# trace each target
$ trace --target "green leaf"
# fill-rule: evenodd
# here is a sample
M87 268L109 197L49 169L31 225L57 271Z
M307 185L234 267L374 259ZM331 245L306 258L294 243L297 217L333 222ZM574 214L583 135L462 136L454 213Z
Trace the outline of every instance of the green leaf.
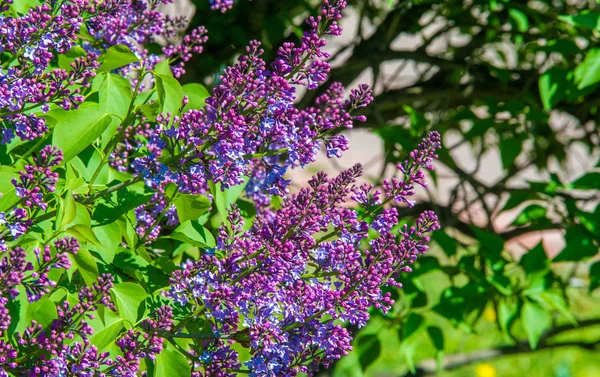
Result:
M509 198L506 203L501 210L502 212L510 210L514 208L527 201L541 199L538 193L534 193L530 190L516 190L511 192Z
M103 329L94 333L94 335L90 338L91 344L96 346L98 349L98 351L102 351L110 345L114 343L124 326L124 319L119 319Z
M401 344L400 349L400 354L404 359L408 368L412 375L416 375L415 361L415 357L417 349L417 342L412 341L410 342L406 342Z
M29 12L30 9L35 7L41 5L40 1L36 0L16 0L18 1L13 1L10 5L11 8L17 12L21 14L25 14L25 13Z
M73 194L69 189L66 194L64 202L63 217L62 216L61 226L64 226L74 221L77 215L77 209L75 200Z
M97 238L90 226L81 224L77 224L67 229L66 232L70 233L81 241L86 241L99 247L104 247Z
M551 68L539 77L539 83L538 81L540 95L544 109L551 110L556 105L565 97L565 93L568 86L567 81L567 76L568 70L556 68Z
M439 351L443 351L445 347L444 346L444 336L442 331L439 327L433 326L427 326L427 331L435 349Z
M147 298L146 292L140 285L130 282L129 282L115 284L111 289L113 300L121 317L127 320L132 324L137 323L139 305Z
M147 119L151 121L154 121L159 114L160 114L161 106L158 101L145 104L139 107L139 108Z
M244 183L240 185L234 186L223 190L221 183L213 184L215 183L209 182L209 183L214 202L220 215L223 221L225 222L228 214L228 210L231 204L236 202L239 198L244 190L249 180L249 177L244 177Z
M600 240L600 205L598 205L593 213L582 211L577 211L577 216L581 224L592 234L598 239Z
M10 317L10 322L8 328L8 334L13 334L16 332L23 332L27 327L31 325L31 321L28 318L28 310L31 306L28 301L26 291L23 285L19 285L15 287L18 291L18 296L12 300L8 300L6 307L9 311Z
M191 109L199 109L205 107L205 100L210 97L210 93L203 85L195 83L189 83L182 86L184 94L188 96L189 102L184 108L183 113Z
M113 118L111 124L103 133L101 147L105 148L108 143L115 133L118 127L127 116L132 97L132 91L130 82L121 76L107 72L101 72L94 80L93 89L98 91L99 109L102 113L115 115L119 118Z
M519 263L523 268L528 275L534 273L538 272L547 271L550 266L550 262L545 251L543 244L541 242L532 249L522 256Z
M453 238L448 235L444 230L437 230L433 232L433 238L438 244L442 249L447 256L451 257L457 253L457 241Z
M464 325L468 331L470 327L466 320L470 312L483 310L488 300L485 286L471 281L467 285L460 287L451 287L447 288L441 293L439 303L432 309L450 321L455 325Z
M502 297L498 300L497 307L497 321L500 327L504 334L508 336L511 328L518 315L518 308L519 310L518 301L513 297Z
M587 189L596 190L600 190L600 172L591 172L584 175L577 179L569 185L570 188L584 190L589 190Z
M407 105L403 105L403 110L409 115L410 119L411 128L418 129L423 129L430 123L423 113L417 111L411 107Z
M600 30L600 13L596 11L589 10L585 10L580 13L576 15L562 15L557 18L564 22L570 23L584 28L591 29Z
M411 275L414 277L406 281L403 286L403 292L408 300L410 301L411 308L415 308L422 307L426 306L428 302L427 294L425 293L423 285L419 279L415 278L415 275Z
M174 203L177 209L178 218L180 222L184 222L188 220L196 220L202 215L207 212L211 207L211 203L207 196L201 195L188 195L182 194L176 199Z
M215 240L212 234L205 228L196 221L188 220L179 225L169 237L170 238L179 240L190 244L196 246L204 248L213 248L216 244Z
M522 150L522 144L521 140L515 137L500 140L500 149L503 168L506 170L514 166L516 158L519 156Z
M513 294L513 288L510 280L505 274L503 269L495 269L492 275L486 277L486 280L498 290L502 295L509 296Z
M104 60L98 69L99 72L106 71L111 71L115 69L120 68L129 64L140 61L137 57L127 46L118 44L110 47L104 55Z
M94 234L99 242L103 247L97 250L105 263L110 264L113 260L117 249L121 243L122 239L121 231L119 225L115 222L104 225L98 226L91 228Z
M18 179L19 175L18 170L11 166L0 166L0 192L2 195L0 198L0 211L4 211L8 210L10 206L14 205L19 199L16 194L15 187L12 183L12 179Z
M540 205L534 204L524 208L511 225L521 226L545 218L547 212L546 208Z
M438 365L438 373L441 369L442 363L444 355L444 349L445 345L444 336L442 331L439 327L435 326L427 326L427 332L431 341L433 345L436 350L436 357Z
M565 262L563 261L579 262L583 260L597 255L598 251L598 246L595 245L591 236L588 232L578 227L571 227L566 230L565 241L566 239L566 244L562 251L554 258L553 262Z
M379 339L376 334L368 334L362 336L358 339L356 348L358 352L359 356L359 362L363 371L365 371L369 365L370 365L378 358L381 351L381 344Z
M158 97L158 101L160 105L160 113L166 113L177 114L182 106L182 102L184 95L183 89L179 83L175 78L162 74L155 73L155 80Z
M582 89L595 84L600 81L600 49L594 48L589 51L586 56L584 60L575 68L574 73L575 83L577 84L577 88L581 90Z
M481 246L481 250L487 264L495 271L501 271L505 264L505 260L501 257L501 253L504 248L504 239L495 233L491 233L475 227L472 228Z
M147 203L152 196L152 194L146 191L146 187L142 182L121 189L114 192L108 197L103 198L97 201L96 207L93 216L94 224L106 224L111 223L120 218L130 210L135 208L140 205Z
M73 67L71 65L75 60L76 58L86 56L86 52L81 46L75 45L68 52L64 54L60 54L58 57L58 67L65 70L69 72L73 71Z
M533 349L537 348L538 343L542 334L551 324L551 315L539 305L528 301L526 301L523 306L521 313L521 319L530 347Z
M92 286L97 280L99 273L96 261L93 257L85 247L81 247L76 254L70 254L69 256L73 263L73 265L70 270L73 270L79 272L85 282L88 286Z
M156 357L154 364L154 377L189 377L191 372L191 367L186 357L177 351L169 347L165 347Z
M57 122L53 133L52 144L63 151L63 163L67 162L76 156L95 141L104 132L111 122L111 116L100 111L98 105L94 103L83 103L78 110L67 111L62 109L54 110L45 115L48 117L54 118Z
M425 318L421 315L413 312L411 312L407 317L405 322L401 329L401 337L404 342L412 336L412 335L416 334L422 330L425 322Z
M577 325L577 321L573 314L569 309L566 299L561 295L555 292L549 291L544 291L535 297L536 301L540 302L544 302L552 308L556 310L568 320L572 325Z
M529 22L527 16L521 11L515 8L512 8L508 10L508 12L510 17L516 26L518 31L523 33L528 31L529 27Z
M170 77L174 77L168 60L164 60L157 64L156 64L153 70L156 74L160 74L161 75Z
M473 230L477 239L478 239L481 245L490 252L494 254L500 254L504 248L504 242L503 238L498 235L494 233L491 233L475 227L472 227Z
M47 297L42 297L41 299L33 303L30 303L27 312L27 321L29 323L33 320L45 327L51 324L58 316L56 308L56 304Z
M132 91L130 82L121 76L107 72L102 72L94 79L93 90L98 91L99 108L101 112L114 114L124 119L127 114L132 97Z
M548 53L556 52L562 54L560 55L567 56L577 54L581 52L581 50L575 41L571 39L553 39L548 41L545 45L535 47L536 50L541 51Z

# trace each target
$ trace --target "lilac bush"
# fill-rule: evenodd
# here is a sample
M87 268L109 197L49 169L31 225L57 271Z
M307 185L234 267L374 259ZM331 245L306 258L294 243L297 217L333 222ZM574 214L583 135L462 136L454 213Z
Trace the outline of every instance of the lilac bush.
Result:
M297 89L315 90L328 78L330 55L323 50L327 38L342 34L338 21L346 4L345 0L323 0L321 14L307 18L307 29L298 44L284 43L271 63L264 60L260 42L252 41L234 65L225 68L211 91L198 84L180 85L178 81L192 55L201 52L208 32L201 27L184 36L185 20L162 15L159 1L118 0L102 1L74 0L52 1L24 11L5 0L0 3L0 62L2 141L0 145L0 251L0 376L180 376L233 376L241 372L254 376L293 376L326 367L352 350L352 337L345 324L365 326L373 309L387 312L395 303L385 286L401 287L400 278L428 247L428 233L440 227L434 213L426 210L413 225L403 221L392 203L411 205L416 186L426 186L425 170L432 170L441 136L432 131L398 168L399 178L390 178L379 187L357 182L363 171L359 164L333 178L318 172L305 187L291 194L288 170L313 163L320 149L335 159L350 147L341 132L366 119L359 111L373 101L372 93L365 84L348 91L339 83L333 84L308 107L298 106ZM210 1L211 7L224 12L233 6L233 1ZM164 41L161 54L151 53L145 45Z

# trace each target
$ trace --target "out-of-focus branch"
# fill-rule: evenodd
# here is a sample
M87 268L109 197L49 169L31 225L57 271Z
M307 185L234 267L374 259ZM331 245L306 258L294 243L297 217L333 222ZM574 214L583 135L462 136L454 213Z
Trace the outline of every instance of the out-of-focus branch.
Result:
M600 345L600 339L591 342L577 341L552 342L550 338L562 333L573 330L600 325L600 319L590 319L582 321L576 326L570 325L558 326L547 331L541 338L540 343L537 348L533 349L530 347L527 341L520 341L516 344L512 346L505 346L482 350L474 351L469 353L450 355L444 358L440 367L441 370L451 370L456 369L476 363L501 357L510 355L530 353L550 349L566 347L576 347L588 350L596 350ZM409 373L402 376L404 377L423 377L437 374L438 366L437 360L433 359L426 359L419 362L416 367L416 373L413 374Z

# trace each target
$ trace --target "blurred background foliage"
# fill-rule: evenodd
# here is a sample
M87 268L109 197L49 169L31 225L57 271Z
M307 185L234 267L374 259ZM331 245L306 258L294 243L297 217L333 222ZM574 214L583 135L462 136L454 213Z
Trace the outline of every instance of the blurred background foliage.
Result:
M439 1L353 0L343 23L345 40L331 48L334 65L330 79L349 86L364 81L375 87L375 102L366 110L369 120L351 133L368 131L382 140L377 169L369 169L374 182L390 175L392 168L430 129L442 133L444 145L431 185L413 208L398 208L408 218L430 208L441 216L443 229L434 234L432 251L417 262L412 273L405 276L403 290L392 293L398 300L394 310L386 315L374 309L372 322L364 329L355 329L355 352L321 375L346 376L528 376L582 377L600 375L600 265L597 261L600 237L600 181L598 113L600 102L600 13L596 1L505 1L501 0ZM185 80L215 85L224 62L232 62L252 38L261 40L269 57L284 40L296 40L303 30L302 20L317 9L315 2L307 0L238 0L233 10L222 15L209 10L206 0L193 0L196 10L191 27L205 24L211 37L204 53L191 63ZM308 92L301 100L309 104L319 92Z

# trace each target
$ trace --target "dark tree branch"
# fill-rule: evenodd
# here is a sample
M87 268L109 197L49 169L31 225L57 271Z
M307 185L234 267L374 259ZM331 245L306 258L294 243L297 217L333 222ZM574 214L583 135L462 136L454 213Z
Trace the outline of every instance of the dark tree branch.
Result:
M595 350L600 344L600 339L594 342L577 342L575 341L543 344L533 349L525 342L521 342L514 346L493 348L485 350L481 350L463 354L458 354L445 357L441 366L441 370L454 370L475 363L483 361L511 355L530 353L550 349L566 347L577 347L588 350ZM403 375L405 377L423 377L437 374L438 366L436 359L427 359L418 363L414 374L410 373Z

